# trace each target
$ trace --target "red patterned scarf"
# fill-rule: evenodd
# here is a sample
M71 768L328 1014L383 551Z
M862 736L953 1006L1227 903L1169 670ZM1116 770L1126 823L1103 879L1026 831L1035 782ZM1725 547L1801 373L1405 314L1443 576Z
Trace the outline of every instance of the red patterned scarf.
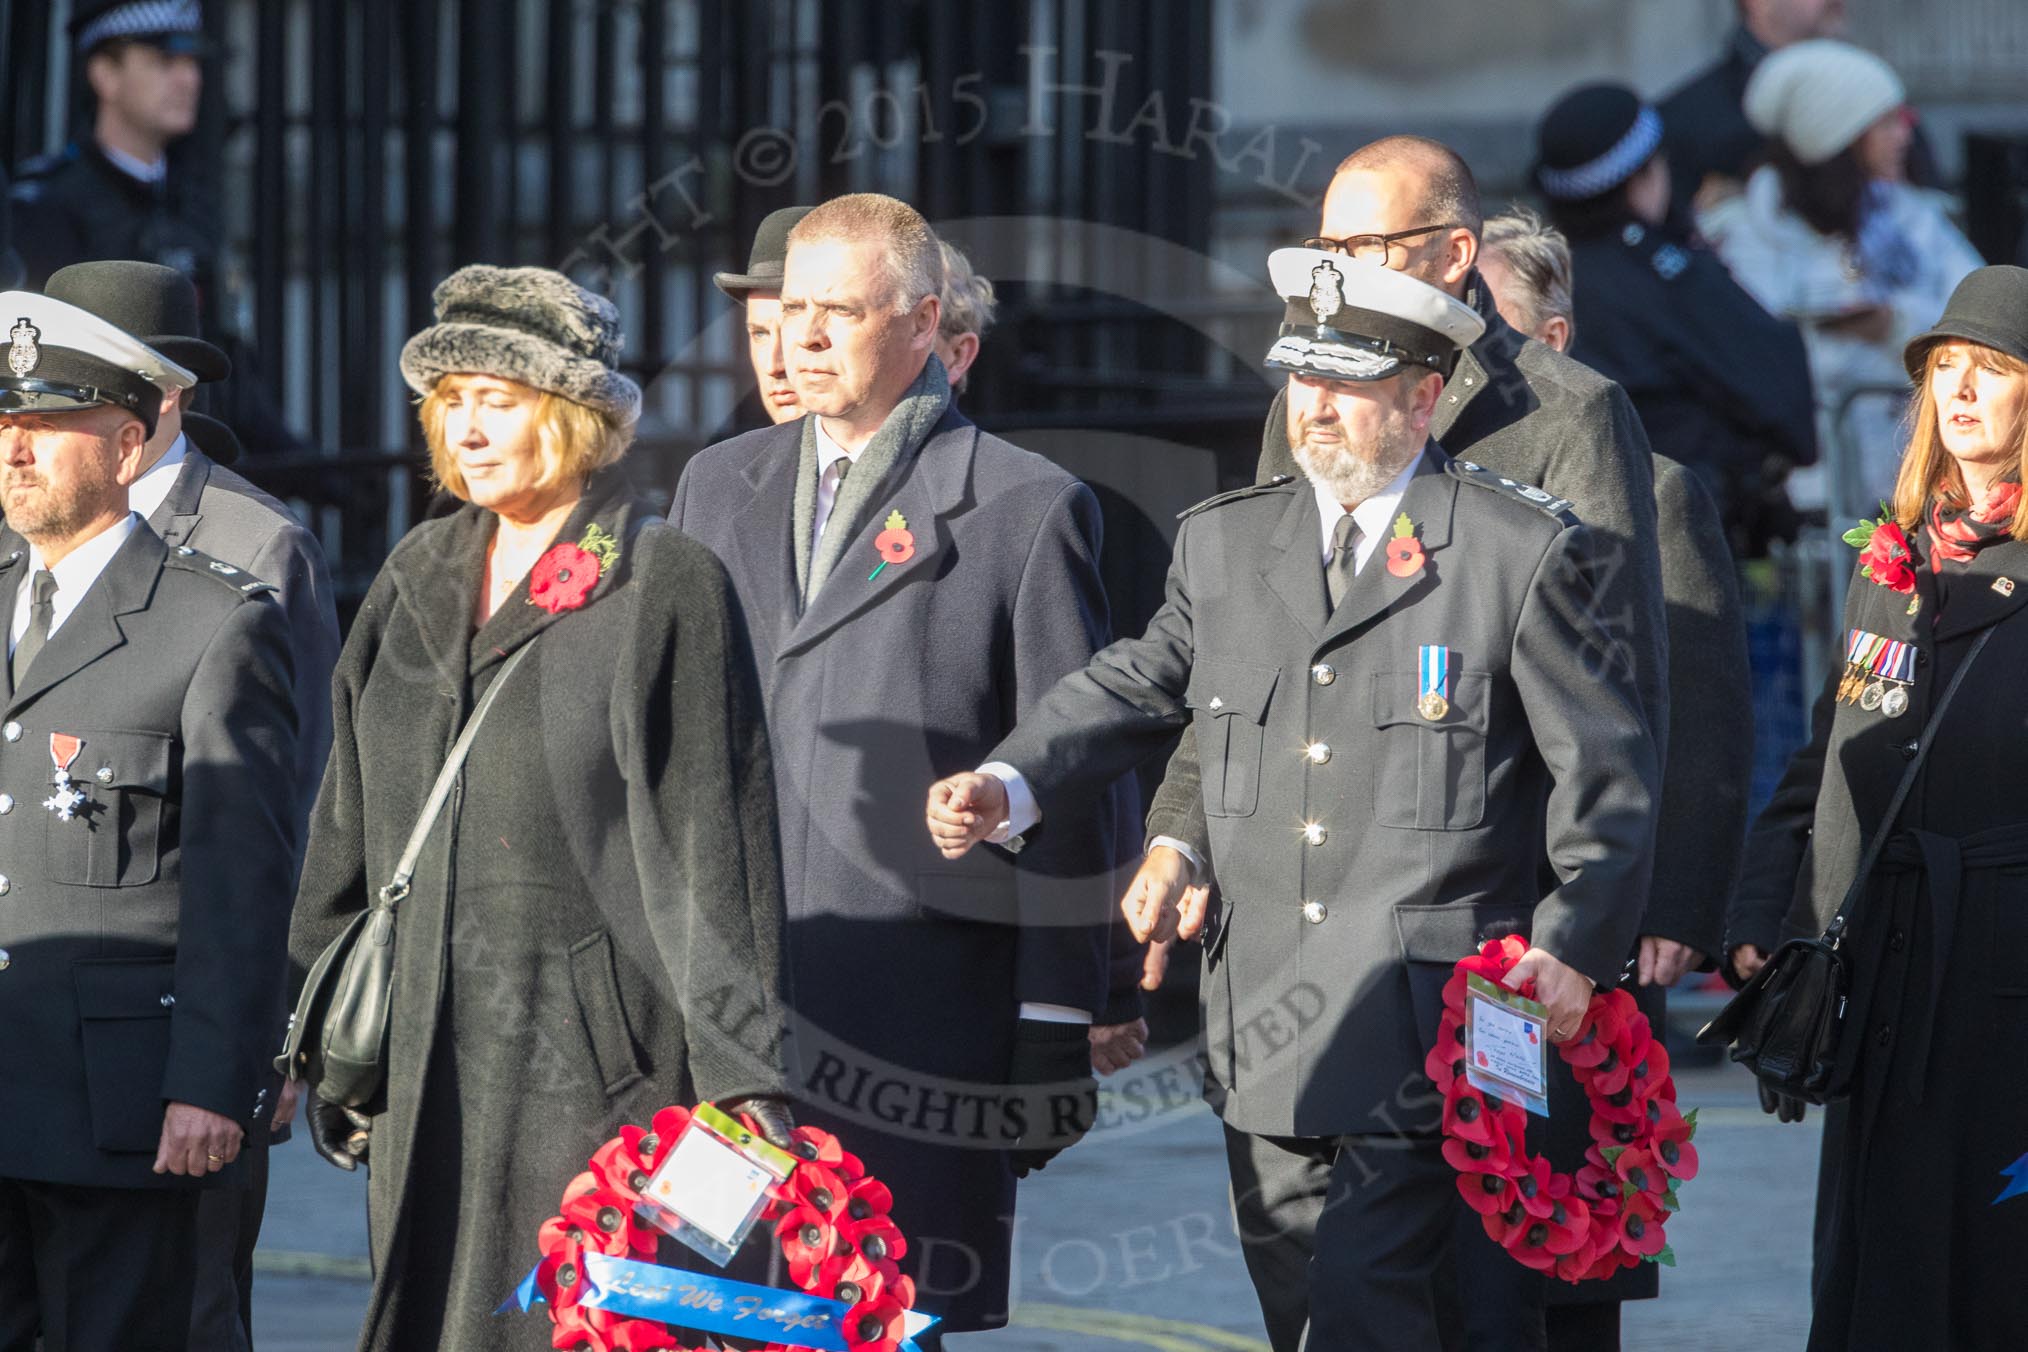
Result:
M1932 571L1940 571L1946 562L1961 564L1969 563L1980 549L1994 541L2012 538L2013 521L2022 496L2022 485L2019 481L2003 480L1992 485L1979 506L1952 505L1941 497L1932 500L1928 516L1931 545L1930 560Z

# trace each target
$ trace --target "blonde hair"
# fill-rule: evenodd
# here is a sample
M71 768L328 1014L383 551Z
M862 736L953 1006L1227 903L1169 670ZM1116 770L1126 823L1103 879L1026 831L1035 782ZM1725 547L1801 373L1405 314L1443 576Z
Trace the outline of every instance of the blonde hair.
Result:
M939 296L944 286L944 266L940 243L918 211L898 199L879 193L856 193L830 199L812 210L791 229L788 238L789 246L827 241L877 244L881 249L889 283L894 289L893 307L896 313L910 312L925 296Z
M1895 520L1911 533L1919 526L1931 498L1955 505L1965 505L1966 493L1954 460L1943 445L1938 428L1940 416L1930 381L1939 357L1948 348L1964 348L1971 359L1991 369L2019 377L2028 377L2028 363L1970 340L1948 339L1934 343L1925 355L1910 414L1910 437L1894 487L1892 509ZM2018 442L2014 471L2017 478L2028 472L2028 414L2022 415L2010 435ZM2018 511L2010 528L2013 539L2028 539L2028 511Z
M481 373L453 373L442 375L419 406L419 419L430 454L430 475L435 484L462 500L470 498L454 449L447 444L444 433L447 411L447 393L458 382L476 377L501 380L538 400L533 420L542 472L537 488L544 490L619 462L635 434L633 424L622 425L600 411L557 394Z

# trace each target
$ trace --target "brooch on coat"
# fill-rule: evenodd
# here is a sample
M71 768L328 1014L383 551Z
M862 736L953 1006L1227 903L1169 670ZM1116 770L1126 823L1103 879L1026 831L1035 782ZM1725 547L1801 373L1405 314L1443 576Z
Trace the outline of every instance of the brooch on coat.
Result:
M596 523L590 523L578 544L561 543L554 546L539 558L530 572L528 586L528 603L539 606L553 614L582 607L606 571L617 565L620 553L616 538Z
M82 747L82 739L75 735L52 732L50 736L50 754L54 766L52 794L41 804L61 821L72 821L89 802L88 791L71 778L69 771Z
M897 510L892 510L884 522L885 528L875 537L874 544L882 560L869 575L868 580L873 581L889 564L902 565L912 558L915 546L914 537L907 527L906 518Z

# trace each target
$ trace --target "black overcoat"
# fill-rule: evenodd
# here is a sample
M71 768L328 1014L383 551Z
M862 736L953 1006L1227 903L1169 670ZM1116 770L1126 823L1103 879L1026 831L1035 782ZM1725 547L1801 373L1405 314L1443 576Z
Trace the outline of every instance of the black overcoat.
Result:
M781 900L769 760L755 681L723 572L704 549L646 514L614 470L595 477L559 539L575 543L595 520L620 541L621 556L583 608L552 615L517 590L475 634L472 621L495 517L473 506L415 528L391 555L356 618L334 679L334 744L313 822L291 941L292 959L307 964L389 876L444 757L474 702L517 649L536 645L494 703L399 913L387 1101L372 1130L369 1212L375 1283L360 1346L378 1352L549 1347L547 1319L490 1315L537 1259L537 1231L596 1146L665 1105L779 1092Z
M1854 916L1845 950L1855 973L1841 1044L1857 1076L1847 1111L1828 1117L1813 1349L2012 1348L2028 1323L2028 1285L2020 1281L2020 1255L2028 1246L2028 1194L2001 1199L2028 1154L2028 962L2028 799L2018 790L2028 735L2019 688L2028 650L2028 544L2009 541L1988 546L1966 570L1937 578L1918 565L1916 603L1856 572L1847 595L1845 626L1917 645L1911 707L1897 718L1850 702L1829 707L1806 893L1816 925L1825 924L1841 903L1942 689L1982 630L1994 633L1949 706ZM1737 917L1736 936L1767 944L1778 931L1779 897L1770 889L1763 917Z

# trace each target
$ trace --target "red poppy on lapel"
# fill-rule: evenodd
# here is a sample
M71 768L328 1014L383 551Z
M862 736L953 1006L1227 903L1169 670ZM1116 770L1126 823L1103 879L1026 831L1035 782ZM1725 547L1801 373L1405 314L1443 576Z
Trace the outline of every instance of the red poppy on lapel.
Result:
M528 601L554 614L583 607L601 577L601 563L597 556L573 544L563 543L554 546L537 560L529 575Z
M1424 564L1424 550L1414 533L1417 528L1405 512L1399 515L1394 523L1393 536L1387 543L1386 552L1388 570L1391 576L1398 578L1408 578L1420 571Z

